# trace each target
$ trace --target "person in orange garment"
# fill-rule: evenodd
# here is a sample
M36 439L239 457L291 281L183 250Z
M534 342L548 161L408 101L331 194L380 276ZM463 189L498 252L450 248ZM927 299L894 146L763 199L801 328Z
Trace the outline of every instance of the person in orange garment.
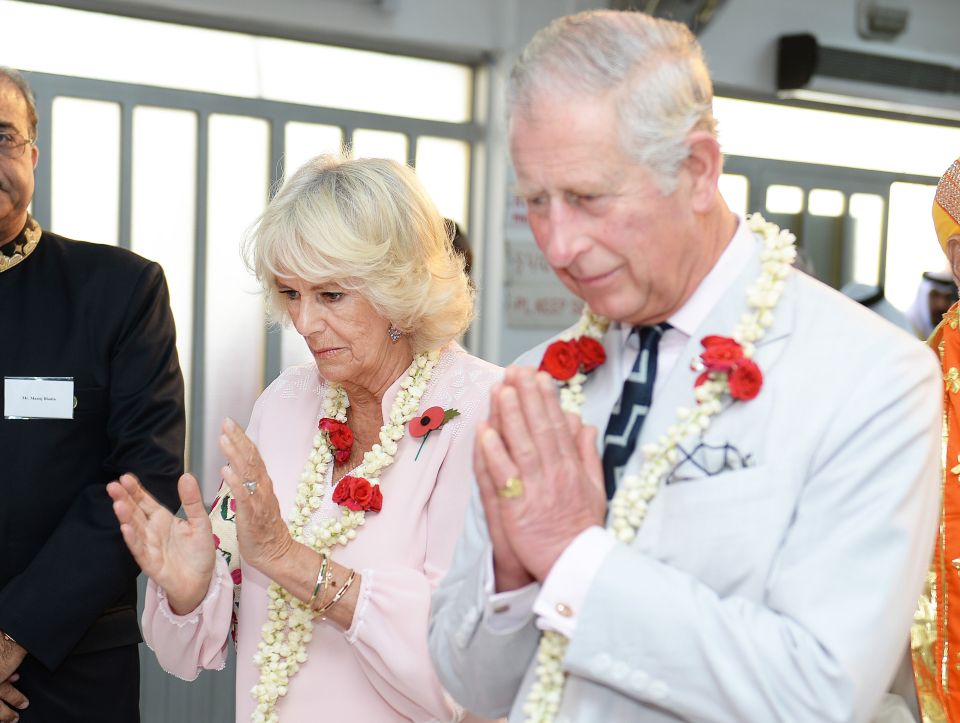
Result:
M927 342L940 357L945 385L944 408L944 441L946 446L943 462L942 484L943 502L938 535L926 591L919 604L911 637L914 673L923 723L941 721L960 721L960 327L960 303L954 303ZM939 182L933 207L933 219L939 241L949 262L955 281L960 278L960 158L949 167Z

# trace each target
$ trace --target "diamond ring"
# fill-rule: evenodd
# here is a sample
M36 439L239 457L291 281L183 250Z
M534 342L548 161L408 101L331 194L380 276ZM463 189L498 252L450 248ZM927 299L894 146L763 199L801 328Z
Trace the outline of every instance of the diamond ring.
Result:
M243 487L247 490L250 495L253 495L257 488L259 483L255 480L250 479L243 482Z

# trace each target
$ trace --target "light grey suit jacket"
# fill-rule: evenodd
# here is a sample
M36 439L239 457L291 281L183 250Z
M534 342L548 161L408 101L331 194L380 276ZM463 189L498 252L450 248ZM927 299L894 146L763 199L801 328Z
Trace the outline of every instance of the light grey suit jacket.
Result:
M731 404L714 419L704 441L734 446L753 466L662 485L634 544L617 543L592 580L564 661L568 681L558 722L660 721L801 722L868 721L891 680L906 644L912 614L928 566L938 519L940 446L941 380L935 355L922 344L836 292L800 272L791 272L772 325L754 355L765 377L757 399ZM523 721L520 707L532 678L538 634L533 618L512 633L498 633L485 623L490 545L482 508L475 493L452 568L435 596L429 646L442 681L461 705L492 718L510 713L510 721ZM700 353L702 335L729 334L746 308L746 288L760 273L757 255L694 336L654 400L637 448L660 435L674 420L678 406L692 407L695 375L688 362ZM621 389L618 331L611 329L604 341L610 359L587 381L584 419L602 431ZM520 363L537 364L545 344L521 358Z

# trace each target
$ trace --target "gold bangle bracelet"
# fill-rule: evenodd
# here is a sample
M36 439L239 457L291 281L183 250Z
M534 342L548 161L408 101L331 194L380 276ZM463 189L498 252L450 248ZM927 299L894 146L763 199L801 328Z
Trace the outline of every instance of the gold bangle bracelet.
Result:
M312 595L308 603L308 609L313 610L318 597L322 598L322 593L325 589L329 578L327 574L327 570L329 559L327 553L321 553L321 563Z
M326 612L334 606L342 598L354 581L356 574L355 570L351 569L348 577L342 587L338 589L331 600L317 611L317 615L324 620Z

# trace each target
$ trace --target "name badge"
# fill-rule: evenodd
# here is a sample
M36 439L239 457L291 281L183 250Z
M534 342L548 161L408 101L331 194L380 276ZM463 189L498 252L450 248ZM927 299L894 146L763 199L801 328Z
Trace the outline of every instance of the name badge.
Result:
M4 419L73 419L74 399L74 381L72 377L4 377Z

